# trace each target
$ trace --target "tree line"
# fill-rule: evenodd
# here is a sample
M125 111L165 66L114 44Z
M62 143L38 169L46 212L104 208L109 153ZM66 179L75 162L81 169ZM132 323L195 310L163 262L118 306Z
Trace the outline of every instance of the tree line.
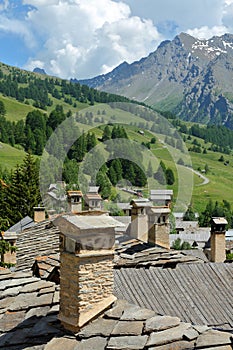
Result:
M85 85L81 85L73 82L50 77L40 78L35 74L23 71L13 68L10 69L10 73L6 74L0 69L0 92L5 96L14 98L20 102L30 104L31 100L34 107L46 110L48 107L53 105L53 101L52 97L65 102L76 107L77 102L86 103L92 105L95 103L107 103L117 101L127 101L129 100L125 97L96 90Z

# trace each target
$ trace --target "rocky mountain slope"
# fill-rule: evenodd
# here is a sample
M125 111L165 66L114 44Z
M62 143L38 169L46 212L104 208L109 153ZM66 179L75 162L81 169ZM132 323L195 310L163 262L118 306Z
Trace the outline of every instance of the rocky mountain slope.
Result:
M159 109L172 111L179 115L182 119L205 123L212 123L223 124L233 129L233 35L227 34L207 40L200 40L182 32L171 41L166 41L162 42L155 52L151 53L149 56L131 64L124 62L108 74L99 76L92 79L83 80L79 82L105 91L123 95L136 100L144 102Z

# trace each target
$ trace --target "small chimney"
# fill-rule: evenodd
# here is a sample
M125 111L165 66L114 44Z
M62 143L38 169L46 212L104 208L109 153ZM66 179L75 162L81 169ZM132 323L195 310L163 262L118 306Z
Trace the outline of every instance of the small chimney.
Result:
M83 196L81 191L75 190L71 190L73 191L68 191L67 194L68 201L69 207L69 212L73 213L77 213L82 211L82 198Z
M45 220L45 208L43 207L36 207L32 208L34 209L34 222L36 222L37 223Z
M170 239L169 241L170 227L169 220L170 208L166 206L162 207L152 207L148 209L148 242L154 245L158 245L167 249L170 249Z
M147 199L139 198L141 199L136 199L131 201L130 204L132 205L131 214L130 235L133 238L146 242L148 241L148 221L147 208L151 207L152 203Z
M60 253L61 257L60 276L60 307L59 318L63 326L68 330L74 332L78 332L80 328L106 310L116 299L113 295L113 268L115 233L115 227L123 225L107 215L90 216L74 215L66 215L55 218L54 223L60 229Z
M0 239L1 239L9 243L11 247L15 247L16 246L17 236L16 232L12 232L8 231L9 232L1 232L0 237L1 235ZM1 261L8 264L16 264L16 251L10 251L12 250L5 252L5 254L1 254L0 258L0 262Z
M226 259L226 244L225 240L226 226L228 223L226 219L222 217L218 217L218 218L214 217L211 221L211 235L210 239L211 257L211 261L214 262L224 262Z

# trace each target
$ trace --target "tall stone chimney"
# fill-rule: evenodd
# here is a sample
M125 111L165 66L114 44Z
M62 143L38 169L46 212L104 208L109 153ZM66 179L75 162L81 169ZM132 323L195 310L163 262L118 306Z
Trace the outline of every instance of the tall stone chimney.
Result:
M38 207L40 206L32 208L34 209L34 222L36 222L37 223L45 220L45 207Z
M60 229L60 252L61 256L60 277L60 307L59 318L64 327L72 332L76 332L89 321L96 317L110 306L116 299L113 295L113 266L115 235L115 227L123 225L107 215L91 216L65 215L54 220L54 224Z
M152 203L147 199L142 198L138 199L132 200L130 204L132 205L131 213L130 236L133 238L146 242L148 241L148 221L147 208L151 207Z
M158 245L167 249L170 249L170 239L169 241L170 227L169 220L170 208L165 206L166 207L152 207L148 209L148 242L154 245Z
M228 223L226 219L222 217L215 218L214 216L211 221L211 235L210 239L211 257L211 261L214 262L224 262L226 259L226 244L225 240L226 226Z

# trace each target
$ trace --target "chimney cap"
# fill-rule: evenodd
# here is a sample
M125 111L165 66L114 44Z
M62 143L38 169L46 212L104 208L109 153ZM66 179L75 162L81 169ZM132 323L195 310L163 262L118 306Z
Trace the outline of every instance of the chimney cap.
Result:
M38 207L33 207L34 211L45 211L45 207L37 206Z
M227 225L228 224L227 220L223 217L213 217L212 219L213 223L219 225L219 224L223 225Z

